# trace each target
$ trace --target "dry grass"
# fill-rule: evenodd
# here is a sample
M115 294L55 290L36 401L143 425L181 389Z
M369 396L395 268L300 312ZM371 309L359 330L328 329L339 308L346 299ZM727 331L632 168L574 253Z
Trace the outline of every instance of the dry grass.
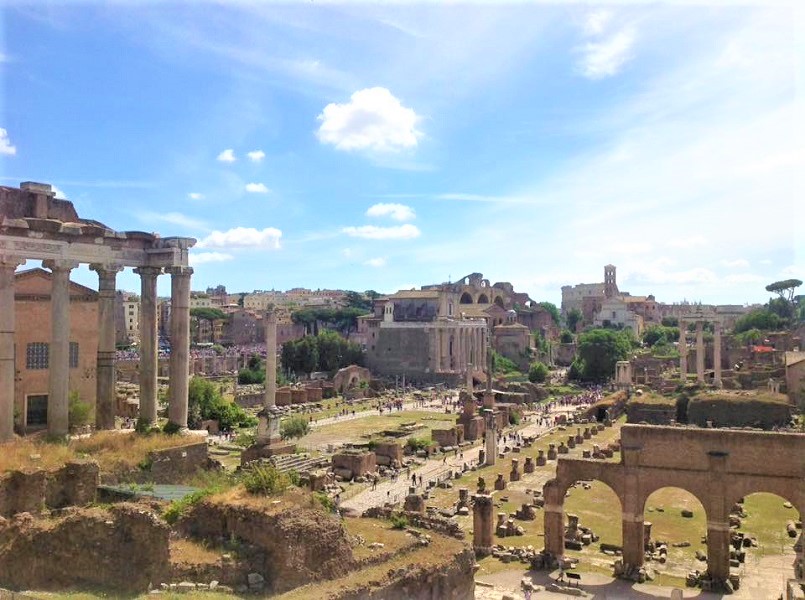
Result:
M217 564L221 557L221 552L210 549L204 545L187 539L178 539L170 541L170 559L172 564L196 565Z
M392 529L390 523L384 520L364 518L346 518L343 523L348 534L352 536L361 536L365 544L353 546L353 555L355 559L359 560L384 554L392 555L404 549L412 547L416 542L415 538L400 530ZM377 550L370 549L368 545L377 542L384 544L384 548Z
M200 438L193 436L172 436L157 434L142 436L129 432L104 431L96 433L89 437L71 441L69 444L49 443L42 438L16 440L0 446L0 472L15 470L42 468L48 470L59 468L71 460L82 458L91 458L98 461L102 472L112 472L116 473L133 469L146 458L149 452L187 445L198 442Z

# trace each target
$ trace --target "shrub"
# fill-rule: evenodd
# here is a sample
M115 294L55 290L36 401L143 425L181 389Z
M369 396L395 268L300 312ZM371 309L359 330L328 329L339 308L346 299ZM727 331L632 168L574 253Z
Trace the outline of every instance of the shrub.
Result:
M400 530L405 529L408 525L408 519L403 515L392 515L390 519L392 524L392 528Z
M572 343L574 340L573 335L570 330L564 329L561 333L560 338L560 342L564 344Z
M286 474L281 472L271 465L253 465L243 474L243 482L244 486L249 493L256 495L271 495L283 492L286 489L292 484L290 477Z
M173 501L164 513L164 518L168 524L173 525L190 510L190 508L212 493L210 490L198 490L180 499Z
M300 438L307 434L309 430L309 422L307 418L301 415L296 415L285 418L281 421L280 428L280 434L282 439L289 439Z
M509 413L509 424L512 425L519 425L521 420L521 417L519 413L515 411Z
M548 367L544 363L540 362L534 362L530 366L528 374L528 379L533 383L543 383L547 379L548 373Z
M335 512L335 502L324 492L319 491L312 494L312 501L320 505L328 512Z
M181 429L179 425L171 421L165 423L162 429L163 433L171 435L179 433Z
M82 427L91 423L93 410L90 404L81 400L77 391L74 391L69 393L68 422L70 427Z
M431 445L431 441L425 438L410 437L406 442L406 446L415 452L418 450L422 450L426 449Z

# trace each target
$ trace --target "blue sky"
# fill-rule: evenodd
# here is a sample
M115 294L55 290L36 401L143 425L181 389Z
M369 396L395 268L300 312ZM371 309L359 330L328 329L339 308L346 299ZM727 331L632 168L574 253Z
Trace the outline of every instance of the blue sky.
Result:
M2 10L0 156L2 183L15 186L26 179L51 183L86 216L120 229L196 237L194 290L223 282L231 292L300 286L388 291L452 279L476 271L558 304L561 284L603 281L603 264L616 264L620 288L664 300L739 303L767 300L766 283L805 275L803 38L804 10L786 2L682 4L472 3L433 4L316 3L6 2ZM138 277L127 271L119 276L120 287L138 291ZM84 269L75 278L95 287L95 275ZM169 293L169 278L161 277L160 293Z

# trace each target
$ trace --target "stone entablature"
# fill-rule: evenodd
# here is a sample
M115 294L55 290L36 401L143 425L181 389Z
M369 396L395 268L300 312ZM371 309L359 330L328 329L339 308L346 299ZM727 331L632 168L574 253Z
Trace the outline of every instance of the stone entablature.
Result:
M16 324L14 306L15 270L29 260L43 260L43 266L51 270L51 330L49 340L47 415L48 433L61 437L68 433L70 310L70 271L85 262L99 275L96 423L97 428L113 428L115 412L115 275L125 267L134 267L142 282L140 323L141 365L140 417L151 424L156 421L157 311L156 280L163 271L171 275L171 339L169 420L180 428L186 428L189 363L189 307L191 270L188 266L188 251L196 242L191 238L162 238L155 234L135 231L117 232L99 222L80 218L69 201L57 200L50 185L24 181L19 188L0 187L0 442L10 439L13 434L13 407L15 392L14 335Z

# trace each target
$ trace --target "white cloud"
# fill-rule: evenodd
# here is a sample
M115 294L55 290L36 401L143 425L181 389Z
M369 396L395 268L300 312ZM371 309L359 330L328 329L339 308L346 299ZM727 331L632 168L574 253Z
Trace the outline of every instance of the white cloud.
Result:
M66 199L67 197L63 190L54 185L52 185L51 184L52 190L55 194L55 198L60 199Z
M217 156L217 160L221 162L228 163L234 163L237 159L234 153L234 149L225 149Z
M750 273L742 273L738 274L730 274L723 278L723 282L727 284L738 284L759 283L763 283L767 281L767 279L759 275Z
M270 189L262 183L248 183L245 187L246 192L253 193L259 193L266 194L270 192Z
M265 157L265 153L261 150L256 150L247 153L247 157L253 162L257 163L262 161Z
M136 214L137 218L142 221L149 223L156 221L167 223L188 229L207 229L206 224L202 221L178 212L170 212L164 213L147 211L143 211Z
M371 226L371 225L355 227L345 227L341 231L351 237L380 240L399 239L412 239L420 236L421 232L415 225L408 224L398 226L386 227Z
M187 194L190 199L196 200L204 199L204 195L200 193L196 192L192 192Z
M373 258L365 261L365 265L377 268L385 266L387 262L386 258L382 257Z
M11 156L16 155L16 147L12 145L8 136L7 130L3 128L0 128L0 155L6 155Z
M203 264L229 261L234 259L234 256L230 254L218 252L205 252L201 253L190 253L189 260L190 265L195 266Z
M375 87L356 91L348 103L340 104L334 103L328 104L317 118L321 123L316 134L321 143L334 145L336 149L348 151L355 150L367 150L381 152L394 151L416 147L423 134L415 128L420 119L413 109L405 107L387 88Z
M406 205L395 203L379 203L372 206L367 210L366 215L370 217L379 217L388 216L397 221L404 221L413 220L416 216L414 210L410 207Z
M282 232L278 229L270 227L260 230L254 228L236 227L223 232L215 230L197 244L196 248L248 248L279 249Z
M612 18L612 14L611 11L605 10L598 10L588 14L584 22L583 27L584 34L588 36L594 36L601 35Z
M616 32L610 36L598 42L588 42L578 49L582 55L578 66L582 74L589 79L595 80L616 75L633 56L632 50L635 40L635 30L631 27L626 27Z
M749 262L745 259L735 259L733 260L722 260L721 265L725 267L730 268L746 269L750 266Z

